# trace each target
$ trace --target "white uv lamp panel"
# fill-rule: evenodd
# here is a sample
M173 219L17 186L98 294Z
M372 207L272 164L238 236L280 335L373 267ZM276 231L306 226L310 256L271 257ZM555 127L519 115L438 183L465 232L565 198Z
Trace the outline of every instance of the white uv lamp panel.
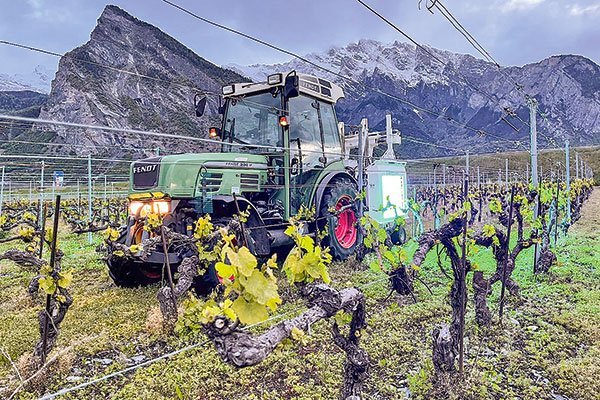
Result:
M403 214L402 210L406 207L404 192L405 177L402 175L381 175L381 186L382 198L384 206L383 217L386 220L391 220Z
M405 216L407 193L407 187L405 163L393 160L377 160L367 168L368 185L367 188L367 199L370 216L380 223L385 224L393 223L397 216Z

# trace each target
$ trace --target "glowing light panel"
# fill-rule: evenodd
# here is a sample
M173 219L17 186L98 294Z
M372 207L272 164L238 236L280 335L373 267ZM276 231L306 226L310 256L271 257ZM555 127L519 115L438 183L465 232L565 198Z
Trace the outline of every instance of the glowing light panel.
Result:
M404 189L404 177L400 175L382 175L381 181L382 198L384 207L383 217L386 219L392 219L402 214L401 210L405 208Z

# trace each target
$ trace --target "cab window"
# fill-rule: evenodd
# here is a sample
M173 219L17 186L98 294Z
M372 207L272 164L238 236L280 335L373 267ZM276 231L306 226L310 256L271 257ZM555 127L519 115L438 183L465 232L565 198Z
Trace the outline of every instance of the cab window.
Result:
M320 110L323 128L325 146L327 159L331 161L341 158L341 145L339 131L334 110L333 105L324 102L320 102Z

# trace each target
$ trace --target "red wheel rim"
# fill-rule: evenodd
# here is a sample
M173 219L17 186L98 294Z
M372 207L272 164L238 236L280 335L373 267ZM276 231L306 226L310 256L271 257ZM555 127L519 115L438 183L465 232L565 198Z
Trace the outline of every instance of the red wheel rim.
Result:
M337 219L337 224L334 231L337 241L342 247L347 249L353 246L357 239L357 230L356 223L357 219L355 213L351 208L347 208L339 213ZM347 206L352 204L352 197L345 195L338 199L335 208L338 211Z
M161 278L161 273L149 271L144 269L141 269L142 274L146 277L150 279L157 279Z

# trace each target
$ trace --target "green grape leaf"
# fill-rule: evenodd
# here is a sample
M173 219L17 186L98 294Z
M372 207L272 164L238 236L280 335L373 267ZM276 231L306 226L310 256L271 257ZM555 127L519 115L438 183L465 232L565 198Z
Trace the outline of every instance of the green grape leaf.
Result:
M372 271L377 272L381 272L381 267L378 261L376 260L374 260L369 263L369 267Z
M70 286L72 282L73 278L72 273L71 271L67 272L63 272L59 273L59 278L57 282L57 285L62 288L66 288Z
M247 301L244 297L240 296L234 302L233 300L232 308L241 323L246 325L258 323L263 321L268 318L268 314L267 310L264 305L262 305L256 302L251 302Z

